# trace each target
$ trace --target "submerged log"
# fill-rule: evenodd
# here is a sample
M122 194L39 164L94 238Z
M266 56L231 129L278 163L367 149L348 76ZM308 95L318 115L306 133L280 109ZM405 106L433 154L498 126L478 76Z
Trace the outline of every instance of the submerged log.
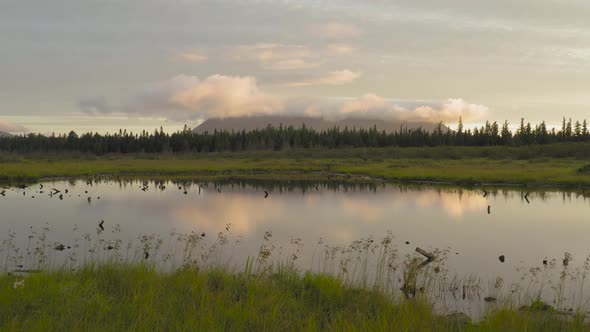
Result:
M418 247L416 248L416 252L417 252L424 256L429 260L433 260L435 259L434 255L433 255L422 249Z
M416 251L427 258L426 260L417 266L417 269L420 269L424 267L435 260L435 256L432 254L418 247L417 246Z

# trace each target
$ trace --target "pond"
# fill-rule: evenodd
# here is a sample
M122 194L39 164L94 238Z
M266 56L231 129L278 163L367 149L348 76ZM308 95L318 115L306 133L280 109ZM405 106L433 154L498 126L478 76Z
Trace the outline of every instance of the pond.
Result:
M98 250L108 254L108 247L116 246L125 256L140 259L143 253L131 250L130 240L154 256L156 246L162 256L178 234L194 234L210 241L208 248L222 237L223 249L215 253L216 262L238 269L242 268L247 259L257 257L263 244L272 250L273 259L292 260L296 254L297 264L303 270L325 270L327 251L342 249L358 240L378 243L390 233L398 256L415 255L416 246L431 252L440 248L446 257L445 268L453 275L463 278L476 275L486 285L501 277L506 285L520 281L534 267L543 267L543 261L561 264L565 253L571 253L574 262L581 266L590 251L590 197L580 192L482 187L464 188L444 186L370 183L366 184L350 184L331 182L222 181L214 182L183 181L101 180L78 180L45 182L22 189L11 187L0 198L0 231L4 236L2 263L5 269L34 268L37 263L25 254L34 250L41 234L45 233L44 244L51 249L63 243L67 250L48 250L46 260L51 263L62 264L68 258L68 246L75 246L78 261L88 260L89 253ZM18 255L5 253L9 245L20 250ZM101 243L91 240L92 235L100 237Z

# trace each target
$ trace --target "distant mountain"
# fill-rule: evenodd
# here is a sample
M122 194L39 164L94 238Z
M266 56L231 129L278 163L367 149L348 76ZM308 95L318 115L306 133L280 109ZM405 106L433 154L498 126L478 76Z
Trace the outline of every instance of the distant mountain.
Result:
M320 131L330 129L335 127L353 129L369 129L376 126L377 130L389 132L399 131L401 126L408 129L414 129L421 128L427 131L433 131L437 124L426 122L411 122L359 119L347 119L336 121L325 120L321 118L301 117L273 116L255 116L251 117L213 118L207 120L193 130L197 133L213 132L215 130L240 131L244 130L249 131L256 129L261 129L270 125L274 127L278 127L282 124L283 127L293 126L295 128L301 128L304 123L306 127ZM442 130L446 130L445 126Z
M12 134L0 131L0 137L8 137L13 136Z

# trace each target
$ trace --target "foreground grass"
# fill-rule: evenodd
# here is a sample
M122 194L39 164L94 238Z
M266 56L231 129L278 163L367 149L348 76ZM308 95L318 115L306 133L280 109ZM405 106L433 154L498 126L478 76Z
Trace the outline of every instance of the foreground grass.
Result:
M584 171L590 162L586 156L590 149L590 144L574 144L570 145L510 148L506 147L462 147L358 149L326 150L296 150L292 151L185 155L138 155L128 156L120 155L100 157L70 156L0 156L0 181L35 181L42 178L88 176L103 174L133 176L145 175L152 176L183 176L187 177L233 175L245 178L286 179L324 177L324 173L337 173L347 175L359 175L399 181L441 181L462 184L487 183L566 186L590 186L590 171Z
M348 287L333 277L307 274L303 276L293 272L282 272L261 277L244 273L232 274L217 270L204 272L194 268L180 270L172 273L162 273L143 265L107 265L96 268L87 266L75 272L55 272L34 274L25 278L6 274L0 277L0 329L14 331L120 331L124 330L139 331L183 330L202 331L220 330L233 331L330 330L384 331L388 330L411 331L447 331L462 330L485 331L540 331L589 330L582 320L565 320L546 312L503 310L493 312L480 322L474 324L468 320L436 315L428 304L420 300L394 300L378 291Z

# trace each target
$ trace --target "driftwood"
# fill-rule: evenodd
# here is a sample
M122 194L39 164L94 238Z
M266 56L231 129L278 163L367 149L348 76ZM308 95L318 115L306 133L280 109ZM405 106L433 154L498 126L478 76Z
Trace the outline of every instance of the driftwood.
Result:
M29 269L20 269L12 271L15 273L41 273L42 271L43 270Z
M433 261L435 260L435 256L430 253L418 247L417 246L416 251L427 258L426 261L422 262L417 268L419 269L427 265Z
M418 247L417 247L415 251L427 258L427 259L419 264L416 262L409 265L406 271L404 271L404 283L402 288L400 289L403 293L408 299L414 297L416 294L416 287L417 277L418 271L435 260L436 257L432 254Z
M424 256L429 260L433 260L435 259L434 255L433 255L422 249L418 247L417 246L416 251Z

